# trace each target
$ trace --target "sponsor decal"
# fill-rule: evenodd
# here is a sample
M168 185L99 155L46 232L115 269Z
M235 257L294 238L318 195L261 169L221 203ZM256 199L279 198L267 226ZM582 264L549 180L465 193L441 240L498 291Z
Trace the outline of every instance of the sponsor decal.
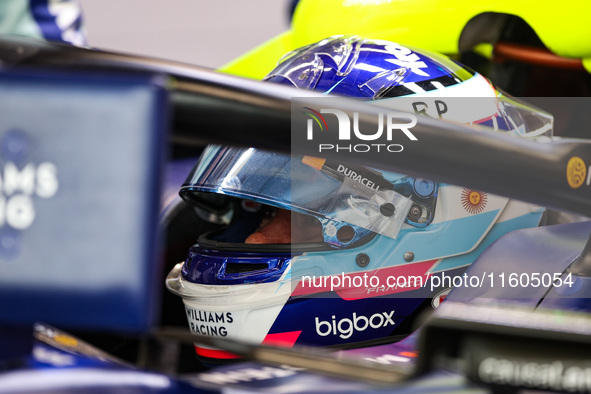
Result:
M368 178L363 176L363 175L358 173L354 170L347 167L341 164L339 164L336 171L351 179L373 190L378 191L379 189L379 185L377 185L372 181Z
M583 392L587 393L591 391L591 368L590 364L582 365L569 365L559 360L543 362L530 360L517 360L506 358L487 357L479 363L477 374L483 382L490 384L566 392Z
M332 161L322 158L311 156L304 156L302 159L302 163L332 176L338 178L335 174L349 178L375 191L379 191L381 189L393 189L392 183L385 179L382 174L377 171L369 169L365 167L348 164L343 164L339 162Z
M464 188L461 195L461 202L463 207L471 214L477 214L481 212L485 209L487 202L487 195L486 193L470 189Z
M396 43L391 44L386 46L385 50L394 55L397 59L385 59L389 62L398 66L408 68L415 74L427 77L430 75L426 72L421 69L427 68L428 70L428 65L422 61L418 55L408 48L402 46Z
M235 322L231 312L213 312L193 309L185 306L188 321L191 332L203 335L225 337L228 335L228 326Z
M435 310L436 309L440 306L441 303L446 297L449 293L451 289L447 289L440 292L433 298L432 302L432 306Z
M362 332L369 328L378 329L389 326L394 326L393 315L395 311L394 310L387 312L375 313L369 317L358 315L354 312L351 318L343 318L337 321L334 314L331 321L320 321L318 317L315 317L315 325L317 334L321 336L337 335L343 339L348 339L356 332Z
M587 174L587 168L585 163L580 157L574 156L569 160L567 164L566 175L568 184L571 188L576 189L583 185L585 181Z

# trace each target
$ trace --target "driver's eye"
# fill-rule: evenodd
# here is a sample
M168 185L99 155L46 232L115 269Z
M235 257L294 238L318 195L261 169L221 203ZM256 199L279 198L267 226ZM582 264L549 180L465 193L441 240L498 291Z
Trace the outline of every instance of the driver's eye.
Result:
M263 218L268 219L270 219L276 216L277 214L277 210L272 208L267 208L263 213Z

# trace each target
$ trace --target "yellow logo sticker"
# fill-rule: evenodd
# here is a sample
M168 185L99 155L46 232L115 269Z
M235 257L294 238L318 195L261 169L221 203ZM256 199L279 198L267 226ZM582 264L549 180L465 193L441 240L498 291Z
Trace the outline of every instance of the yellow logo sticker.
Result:
M587 171L586 165L584 161L580 157L574 156L568 162L566 171L567 181L570 187L574 189L579 188L584 182L586 177Z
M461 201L463 206L469 213L473 214L477 214L483 211L486 206L487 200L487 193L464 188L462 192L461 197Z
M78 346L78 341L74 338L70 336L64 335L58 335L53 338L55 342L63 346L70 348L74 348Z

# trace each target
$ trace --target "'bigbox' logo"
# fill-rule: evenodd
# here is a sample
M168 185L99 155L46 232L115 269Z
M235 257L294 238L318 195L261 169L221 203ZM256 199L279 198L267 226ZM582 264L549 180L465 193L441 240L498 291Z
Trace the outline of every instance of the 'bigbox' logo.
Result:
M318 317L315 317L315 325L317 334L321 336L336 335L343 339L347 339L351 337L355 331L362 332L369 328L377 329L388 326L394 326L393 315L395 311L393 310L389 312L376 313L368 317L354 313L353 314L351 319L347 318L344 318L337 321L335 316L333 315L331 321L320 321Z

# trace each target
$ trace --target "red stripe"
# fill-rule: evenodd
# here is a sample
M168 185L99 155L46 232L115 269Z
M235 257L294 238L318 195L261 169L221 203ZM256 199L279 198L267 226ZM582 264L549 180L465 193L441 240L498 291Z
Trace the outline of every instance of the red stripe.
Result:
M213 349L201 348L197 346L195 346L196 354L202 357L212 358L217 359L236 359L241 358L241 357L225 351Z
M297 331L278 333L268 334L263 341L263 344L268 345L287 347L293 347L295 343L299 337L302 331Z

